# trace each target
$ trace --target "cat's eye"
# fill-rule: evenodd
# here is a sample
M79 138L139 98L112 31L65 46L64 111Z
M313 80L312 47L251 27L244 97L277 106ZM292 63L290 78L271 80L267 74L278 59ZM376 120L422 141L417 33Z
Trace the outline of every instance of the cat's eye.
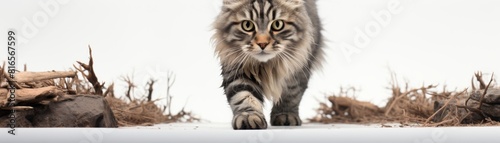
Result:
M272 30L275 31L279 31L283 29L284 28L284 24L283 20L277 20L273 22L271 26Z
M246 20L244 20L241 24L243 30L247 32L250 32L254 31L255 26L254 26L253 22Z

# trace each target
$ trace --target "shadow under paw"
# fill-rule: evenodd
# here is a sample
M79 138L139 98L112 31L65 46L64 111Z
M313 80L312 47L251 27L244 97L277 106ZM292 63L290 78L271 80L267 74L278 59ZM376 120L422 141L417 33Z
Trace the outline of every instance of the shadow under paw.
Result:
M274 126L301 126L302 121L301 120L298 114L294 113L280 113L276 114L272 114L271 117L271 125Z
M267 127L267 123L263 114L262 113L254 112L241 112L243 113L236 114L233 118L233 124L232 122L233 129L237 130L252 129L266 129Z

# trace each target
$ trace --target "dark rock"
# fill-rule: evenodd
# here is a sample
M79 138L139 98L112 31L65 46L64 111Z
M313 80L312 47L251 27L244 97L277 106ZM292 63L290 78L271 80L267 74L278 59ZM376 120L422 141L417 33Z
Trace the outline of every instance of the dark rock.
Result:
M33 110L21 111L17 111L13 114L11 114L11 111L5 110L0 110L0 127L9 127L9 124L11 120L11 116L15 116L15 126L18 127L33 127L30 120L27 119L31 117L35 114L34 113Z
M437 112L433 119L434 122L438 122L443 121L444 118L450 114L454 117L461 119L461 124L479 123L484 122L487 117L495 121L500 121L500 104L496 104L486 103L484 101L480 109L476 109L479 107L479 101L478 101L471 97L471 100L468 100L466 105L466 99L461 99L457 101L452 101L445 107L441 111ZM446 101L434 101L434 112L438 111L439 109L443 107ZM464 108L459 108L456 106L468 107L469 111Z
M33 106L35 110L21 111L16 111L16 126L21 127L119 127L113 113L106 100L106 99L101 96L91 95L67 95L64 100L60 100L56 102L52 102L47 105L41 105ZM0 111L0 124L8 126L10 111Z
M487 90L487 92L484 97L483 100L484 103L493 104L500 104L500 89L496 88L491 88ZM471 93L471 99L478 101L479 101L482 95L484 90L478 90Z

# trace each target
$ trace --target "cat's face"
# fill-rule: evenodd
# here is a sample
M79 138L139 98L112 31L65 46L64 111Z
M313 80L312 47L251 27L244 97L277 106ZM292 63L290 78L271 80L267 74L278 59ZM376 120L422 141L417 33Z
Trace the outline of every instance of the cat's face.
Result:
M298 45L307 35L304 29L304 25L308 23L308 18L304 16L303 0L225 0L223 9L216 24L216 28L220 35L219 42L223 42L228 46L226 50L249 56L260 62L266 62L276 57L285 57L294 55L290 53L295 51Z

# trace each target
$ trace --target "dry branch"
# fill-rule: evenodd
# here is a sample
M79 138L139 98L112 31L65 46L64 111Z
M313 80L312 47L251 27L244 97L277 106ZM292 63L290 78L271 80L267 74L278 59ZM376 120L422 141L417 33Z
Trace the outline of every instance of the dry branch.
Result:
M485 89L486 87L486 85L482 78L482 72L476 72L475 75L476 79L480 84L480 89Z
M479 107L478 105L477 109L481 109L481 108L483 104L484 98L487 93L490 86L493 80L494 74L492 74L491 78L488 84L484 89L483 93L479 101Z
M11 106L13 107L7 106L9 107L1 107L0 109L3 110L19 110L17 111L22 110L31 110L34 108L30 106Z
M15 74L15 79L18 83L29 82L34 82L51 79L62 78L70 77L74 77L76 76L76 72L70 71L50 71L46 72L20 72Z
M47 87L38 88L32 89L28 88L20 89L16 89L15 93L16 101L17 104L24 103L36 103L40 102L44 100L49 100L64 94L61 90L54 86L49 86ZM4 107L6 106L10 91L9 90L4 88L0 88L0 107Z
M133 90L136 86L133 82L130 76L122 76L122 80L126 82L127 84L127 90L125 94L126 97L131 101L133 101L132 96L132 94L131 96Z
M106 97L108 96L115 97L114 92L114 83L112 83L106 90L103 95Z
M166 102L166 106L164 106L163 111L167 111L165 110L168 109L168 111L167 115L172 115L171 112L172 99L171 90L175 82L176 78L176 77L172 71L169 71L167 74L167 85Z
M153 88L154 85L156 81L157 80L151 79L150 80L147 84L148 85L148 89L146 90L148 90L147 101L151 101L152 100Z
M89 50L89 55L90 55L88 64L78 61L77 62L83 69L74 67L79 71L80 71L83 76L93 85L95 94L99 95L103 95L103 91L102 91L104 84L104 83L102 84L99 82L94 70L93 65L92 49L91 49L90 45L88 46ZM87 73L86 75L84 70L88 71L88 75Z

